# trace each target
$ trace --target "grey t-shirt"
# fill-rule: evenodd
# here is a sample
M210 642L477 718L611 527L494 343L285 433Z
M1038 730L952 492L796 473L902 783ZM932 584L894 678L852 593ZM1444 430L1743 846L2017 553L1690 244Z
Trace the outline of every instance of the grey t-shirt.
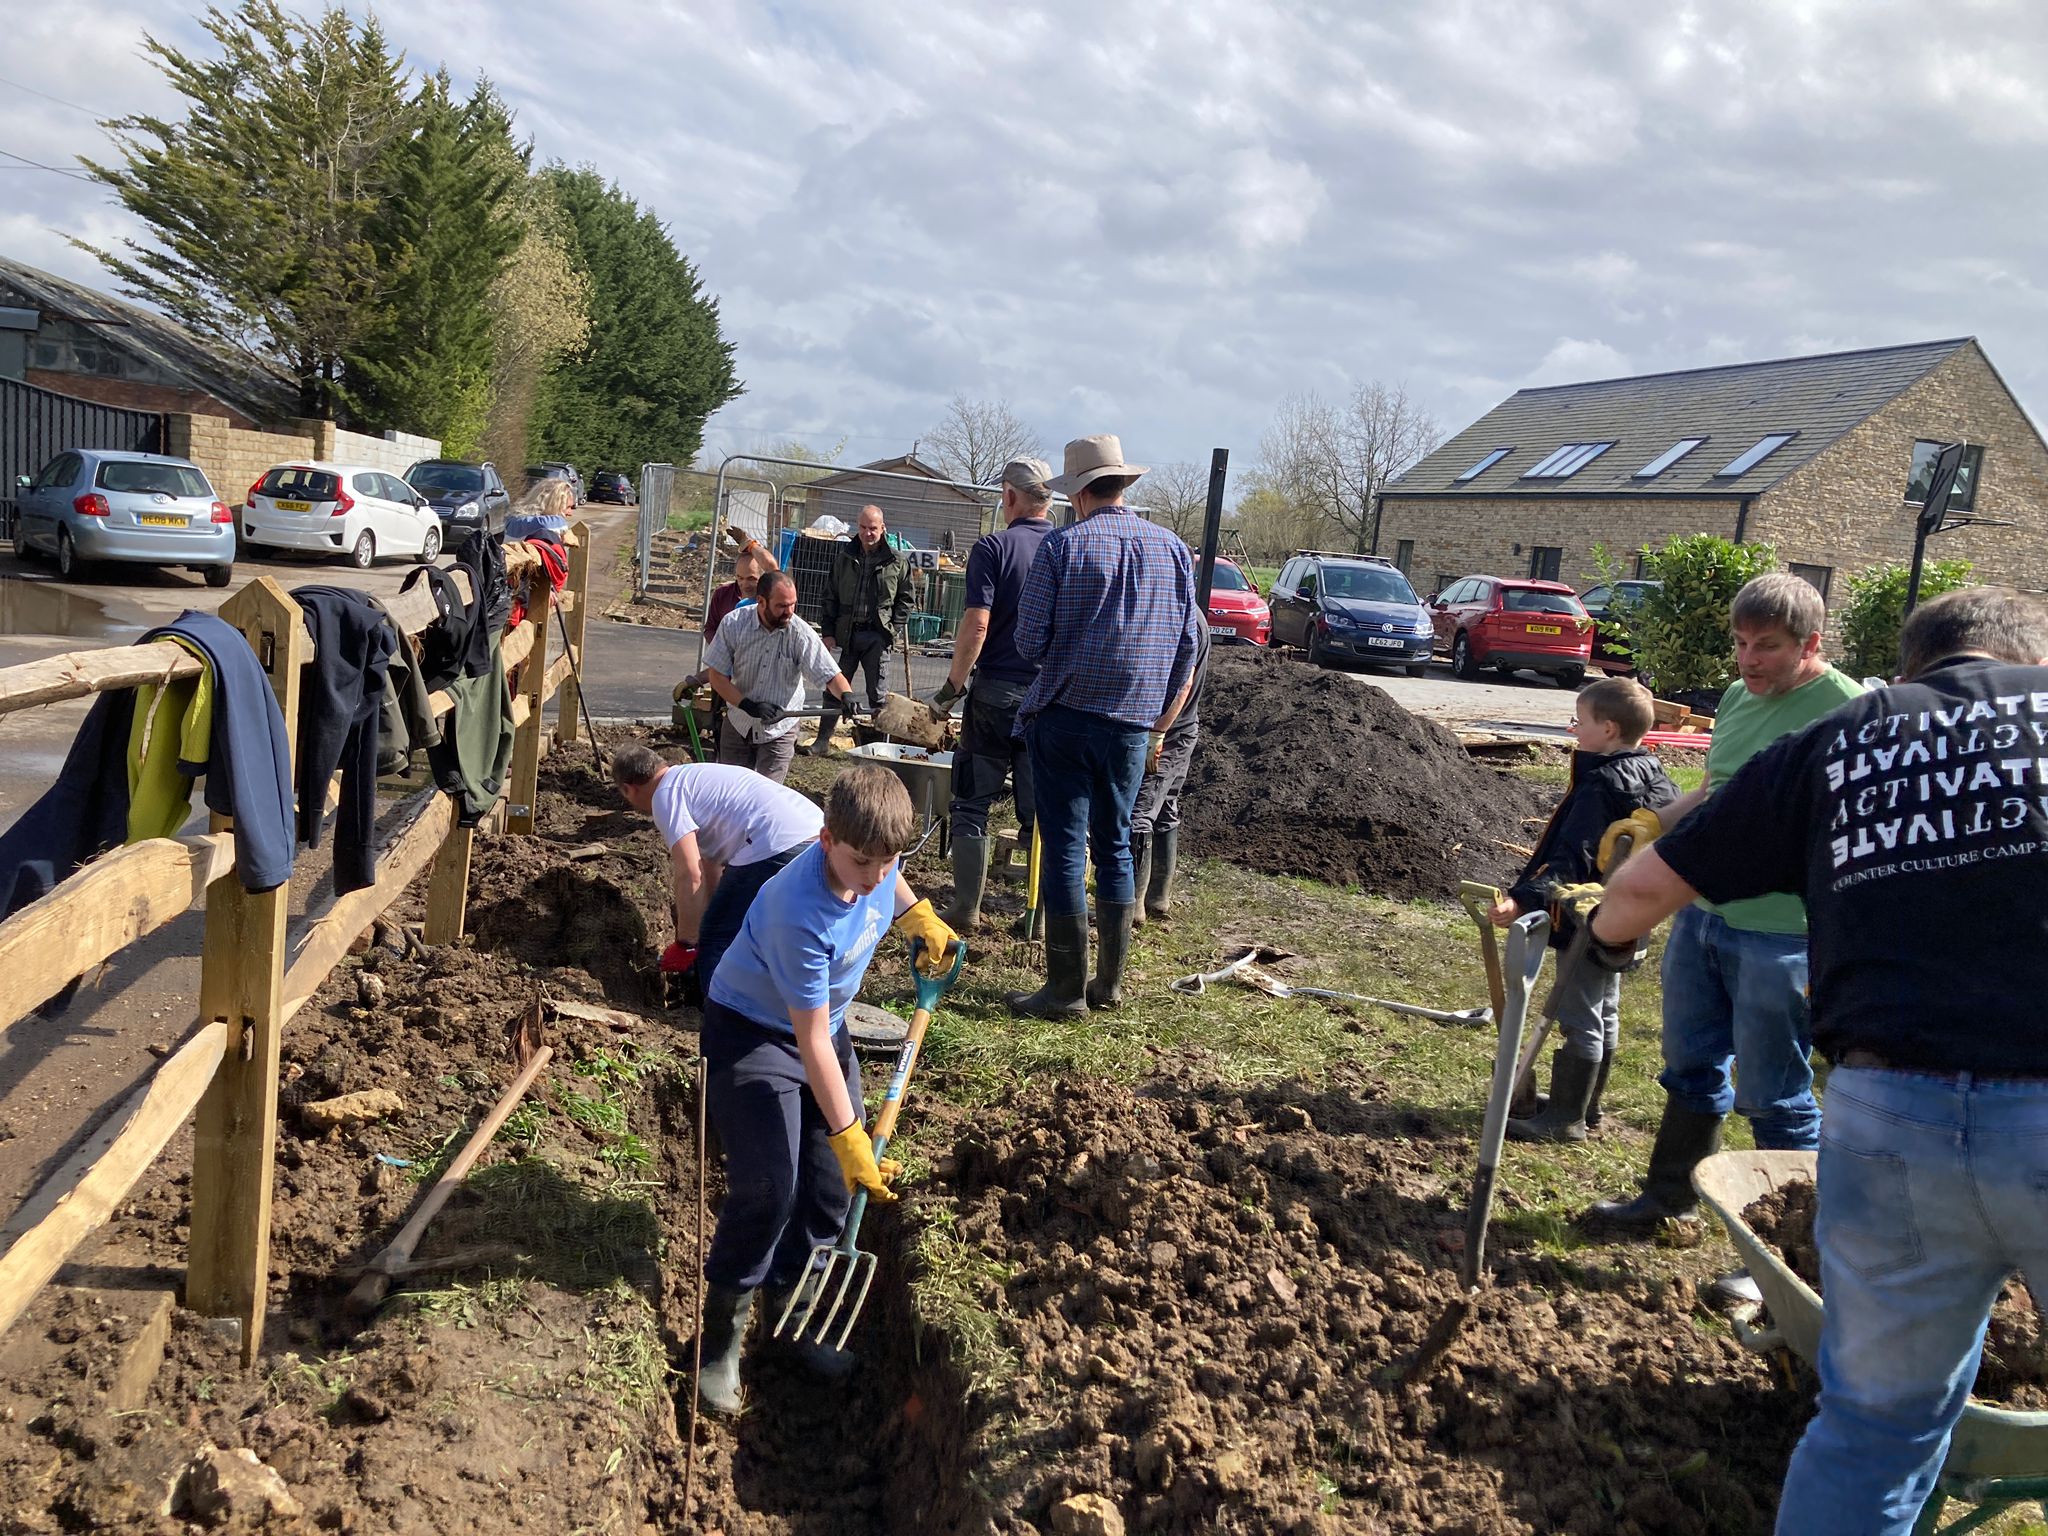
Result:
M743 696L791 710L803 707L806 682L821 689L839 673L838 665L810 624L795 616L781 629L772 629L761 623L759 605L736 609L723 620L704 656L704 665L729 677ZM730 708L727 721L749 741L775 740L796 732L797 722L790 718L765 726L738 707Z

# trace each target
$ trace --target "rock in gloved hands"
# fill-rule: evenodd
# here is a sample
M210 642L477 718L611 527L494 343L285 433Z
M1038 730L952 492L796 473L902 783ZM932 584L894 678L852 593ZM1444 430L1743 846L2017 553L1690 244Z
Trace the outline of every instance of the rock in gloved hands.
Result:
M690 673L678 681L672 692L672 702L681 703L702 685L703 673Z
M871 1202L891 1203L898 1198L889 1185L902 1172L900 1163L890 1158L876 1159L872 1141L866 1129L857 1120L845 1129L829 1136L829 1143L840 1165L849 1193L865 1188Z
M787 711L781 706L768 701L746 698L741 701L738 707L763 725L771 726L778 723L785 718Z
M1661 835L1663 828L1662 822L1656 811L1647 807L1638 807L1627 816L1610 824L1602 835L1596 855L1596 867L1603 876L1611 873L1614 867L1618 841L1624 834L1632 838L1631 856L1641 853Z
M916 966L925 976L938 975L950 968L952 947L961 943L958 933L938 916L929 898L920 900L897 918L894 927L906 941L921 940L924 946Z

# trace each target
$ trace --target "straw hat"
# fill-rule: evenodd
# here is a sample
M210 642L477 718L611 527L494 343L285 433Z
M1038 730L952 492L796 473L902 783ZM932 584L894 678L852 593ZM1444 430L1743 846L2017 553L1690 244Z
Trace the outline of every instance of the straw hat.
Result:
M1048 488L1057 494L1071 497L1097 480L1111 477L1134 478L1146 473L1146 466L1125 465L1119 437L1109 434L1101 434L1072 440L1066 444L1064 452L1064 474L1048 482Z

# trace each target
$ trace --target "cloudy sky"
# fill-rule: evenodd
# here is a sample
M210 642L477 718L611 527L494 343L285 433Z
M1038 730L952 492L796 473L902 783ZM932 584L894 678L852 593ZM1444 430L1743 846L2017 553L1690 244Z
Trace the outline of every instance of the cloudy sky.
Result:
M1274 0L1094 0L1076 5L602 0L415 0L383 17L412 64L495 78L543 157L592 163L660 214L719 300L749 392L712 421L713 448L744 448L795 435L863 460L905 450L955 393L1008 400L1052 445L1081 432L1117 430L1134 460L1198 459L1219 444L1247 463L1281 396L1309 388L1341 396L1358 380L1398 381L1453 430L1519 386L1974 333L2038 420L2048 403L2040 173L2048 143L2048 7L2023 0L1752 0L1643 6L1638 0L1307 5ZM128 226L95 185L22 165L67 167L105 143L94 117L173 106L139 49L140 34L196 39L180 0L0 0L0 252L90 282L102 274L64 238L112 239Z

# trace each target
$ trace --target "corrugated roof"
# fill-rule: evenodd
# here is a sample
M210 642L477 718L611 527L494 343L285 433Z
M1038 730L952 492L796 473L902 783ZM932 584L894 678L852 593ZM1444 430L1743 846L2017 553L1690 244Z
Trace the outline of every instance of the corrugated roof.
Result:
M167 317L0 256L0 294L46 314L91 325L108 342L132 353L193 389L200 390L261 424L284 420L298 414L298 393L292 381L281 373L211 345Z
M1494 494L1619 493L1754 493L1767 489L1803 465L1971 341L1958 339L1521 390L1437 449L1385 489L1388 496L1457 492ZM1613 443L1567 478L1525 478L1527 472L1568 444ZM1718 474L1769 435L1785 433L1792 437L1739 476ZM1651 479L1636 475L1686 437L1707 440ZM1457 479L1495 450L1512 450L1470 480Z

